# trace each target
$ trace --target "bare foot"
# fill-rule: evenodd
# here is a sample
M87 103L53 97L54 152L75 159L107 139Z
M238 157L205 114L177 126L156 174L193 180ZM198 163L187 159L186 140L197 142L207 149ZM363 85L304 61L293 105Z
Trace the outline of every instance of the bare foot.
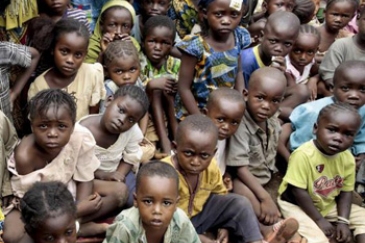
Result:
M109 226L109 224L105 223L99 223L89 222L80 225L80 229L77 235L79 236L77 237L88 237L105 234L107 229Z
M289 218L284 220L280 221L274 225L273 226L273 230L267 237L267 241L270 243L284 243L289 241L297 231L299 227L299 224L297 220L293 218Z

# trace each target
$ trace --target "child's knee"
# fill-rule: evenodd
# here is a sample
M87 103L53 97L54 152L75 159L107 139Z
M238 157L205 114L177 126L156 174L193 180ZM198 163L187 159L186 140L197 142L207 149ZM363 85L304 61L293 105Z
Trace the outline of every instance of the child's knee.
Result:
M307 86L302 84L297 84L293 89L293 95L295 96L298 103L298 105L304 103L305 103L309 100L310 96L310 92Z
M118 207L122 207L126 202L128 198L128 189L126 185L127 184L121 183L115 183L113 187L112 192L113 192L111 196L113 196L115 201L118 206Z

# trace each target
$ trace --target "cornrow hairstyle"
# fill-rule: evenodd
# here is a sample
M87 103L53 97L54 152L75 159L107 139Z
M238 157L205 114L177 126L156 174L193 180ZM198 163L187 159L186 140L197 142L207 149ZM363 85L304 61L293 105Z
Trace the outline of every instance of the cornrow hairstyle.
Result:
M337 83L342 80L344 74L354 72L361 76L359 77L365 77L364 75L365 69L365 61L355 60L349 60L351 61L346 61L340 64L335 70L333 78L333 83L336 88Z
M128 96L136 101L142 106L144 115L148 110L149 108L149 101L147 96L144 90L134 85L126 85L121 87L115 92L114 97L114 99L121 97Z
M56 44L62 35L70 33L75 33L79 36L84 38L86 41L85 49L87 49L89 43L90 35L89 31L86 26L77 20L72 18L65 18L67 19L62 19L56 23L55 27L54 28L54 35L52 44L52 48L54 48Z
M315 13L314 14L315 9L315 5L313 1L311 0L296 0L295 2L295 6L293 10L293 12L299 19L301 24L305 24L309 23L312 19Z
M165 178L172 179L177 182L176 183L176 191L178 191L179 185L179 178L175 168L169 164L167 163L156 160L154 160L144 164L139 170L136 180L136 189L137 193L141 185L142 187L141 180L144 177L152 177L157 176Z
M185 118L184 120L179 123L176 133L176 142L179 143L180 138L188 131L196 131L204 133L209 133L213 134L216 138L215 140L218 140L218 129L211 119L201 114L193 114L195 115L190 115Z
M234 102L241 103L245 105L245 101L242 94L238 91L234 89L231 89L226 87L222 87L222 88L217 89L210 93L209 98L208 96L207 108L213 107L216 106L218 100L222 99L227 100Z
M23 197L20 202L21 216L23 221L25 225L25 229L28 234L31 234L37 230L37 229L47 218L57 216L61 214L66 213L71 215L76 218L76 206L74 202L73 197L70 192L65 185L61 182L55 181L50 182L37 182L27 191Z
M63 107L68 111L74 125L76 121L76 105L75 98L66 92L59 89L48 89L38 92L29 102L29 117L31 121L37 116L42 116L52 107L58 108Z
M330 7L332 5L338 2L348 1L349 2L353 4L354 8L354 12L358 9L359 3L359 1L357 0L328 0L326 5L326 9L327 11Z
M139 61L138 52L132 41L129 41L117 40L108 44L108 45L103 55L103 63L106 67L116 58L122 58L132 56L137 64Z
M329 115L330 114L341 114L341 116L347 116L348 114L352 114L357 119L361 122L361 117L356 109L352 106L346 103L340 102L337 102L330 104L321 109L321 111L320 111L317 119L317 123L323 118ZM359 121L359 126L360 124L361 123Z
M157 27L165 27L172 31L172 41L174 42L176 34L176 28L174 23L172 19L167 16L152 16L154 17L150 17L146 22L143 29L143 37L141 38L145 39L152 30Z
M307 24L302 24L299 29L299 33L307 34L311 34L317 37L318 39L318 45L320 42L321 37L319 31L314 26Z

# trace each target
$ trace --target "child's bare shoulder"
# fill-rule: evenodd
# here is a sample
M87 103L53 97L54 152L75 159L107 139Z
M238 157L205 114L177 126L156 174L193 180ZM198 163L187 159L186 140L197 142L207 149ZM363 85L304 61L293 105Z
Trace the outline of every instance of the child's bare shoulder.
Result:
M34 138L33 134L30 134L22 139L18 146L15 148L14 153L14 158L16 162L16 168L17 172L21 175L27 174L33 171L34 169L33 162L37 159Z

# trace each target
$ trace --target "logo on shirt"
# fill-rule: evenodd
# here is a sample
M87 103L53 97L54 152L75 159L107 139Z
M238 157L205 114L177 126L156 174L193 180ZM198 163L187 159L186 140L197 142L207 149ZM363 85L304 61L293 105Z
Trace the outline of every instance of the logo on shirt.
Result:
M322 165L318 165L317 164L316 169L319 173L323 173L322 172L324 169L324 164L320 164Z
M314 182L314 192L324 197L326 197L332 193L334 191L339 188L342 188L344 180L341 176L337 175L332 179L328 179L327 176L322 176L316 180Z

